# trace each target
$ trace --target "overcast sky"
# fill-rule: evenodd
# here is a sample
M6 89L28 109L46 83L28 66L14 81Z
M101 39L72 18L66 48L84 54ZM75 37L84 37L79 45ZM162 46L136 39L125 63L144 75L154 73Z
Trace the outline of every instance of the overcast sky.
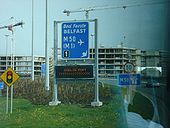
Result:
M139 6L128 7L125 9L121 8L113 9L108 9L97 11L93 11L89 13L89 19L93 19L97 18L99 22L98 30L99 30L98 36L100 45L104 45L106 47L115 47L122 42L124 43L124 46L149 50L152 49L165 49L165 46L168 40L168 34L170 18L170 1L166 0L61 0L48 0L48 38L49 52L53 45L53 38L54 34L53 25L54 20L58 21L65 20L69 20L76 19L78 20L85 19L85 13L75 13L68 16L62 12L64 9L75 10L82 8L95 7L93 8L102 7L115 6L130 5L143 5ZM18 27L14 28L15 55L31 55L32 25L32 0L0 0L0 26L8 25L22 21L25 23L22 28ZM34 0L34 54L45 56L44 46L45 48L45 0ZM6 52L6 45L5 35L8 34L10 35L8 43L8 53L10 54L11 32L6 29L0 29L0 55L5 54ZM163 4L155 4L145 5L143 4L148 3L166 2ZM14 20L9 18L14 17Z

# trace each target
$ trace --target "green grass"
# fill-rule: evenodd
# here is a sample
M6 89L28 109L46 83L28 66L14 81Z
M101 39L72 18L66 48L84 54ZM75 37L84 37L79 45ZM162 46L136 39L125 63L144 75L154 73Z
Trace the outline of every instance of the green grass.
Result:
M5 107L6 101L5 97L0 97L0 128L126 128L126 117L124 109L123 99L122 95L126 94L126 89L123 88L122 91L119 87L113 86L113 90L114 91L110 92L114 94L112 98L113 98L109 103L105 103L103 106L99 107L83 106L76 104L61 104L57 106L39 105L34 105L29 102L29 101L22 99L14 99L13 106L13 113L11 114L5 114ZM152 106L149 100L138 93L136 93L134 98L133 105L129 105L129 110L138 113L144 117L146 119L150 119L153 115L153 113Z
M139 93L136 93L134 98L133 101L133 105L129 105L128 108L129 111L135 112L141 115L144 119L148 119L152 120L153 115L154 113L154 109L152 104L150 100L143 96Z
M126 122L124 112L123 103L119 93L118 94L113 96L113 100L111 102L100 107L95 107L87 106L89 107L79 105L71 104L61 104L57 106L32 105L29 101L22 99L14 99L13 108L13 113L11 114L5 114L5 99L4 97L0 97L0 128L114 128L125 128L126 126Z

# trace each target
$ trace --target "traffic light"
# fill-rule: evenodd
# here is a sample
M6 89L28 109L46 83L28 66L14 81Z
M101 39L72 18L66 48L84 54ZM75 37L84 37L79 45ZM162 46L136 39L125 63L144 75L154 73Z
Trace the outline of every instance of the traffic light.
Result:
M8 71L7 73L6 80L7 78L6 82L9 84L11 84L13 81L13 75L12 71Z

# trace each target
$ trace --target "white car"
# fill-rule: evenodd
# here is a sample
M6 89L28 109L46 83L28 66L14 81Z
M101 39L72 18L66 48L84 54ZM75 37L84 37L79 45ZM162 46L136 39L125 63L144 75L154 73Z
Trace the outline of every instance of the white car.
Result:
M146 83L146 87L160 87L160 83L155 81L151 81Z

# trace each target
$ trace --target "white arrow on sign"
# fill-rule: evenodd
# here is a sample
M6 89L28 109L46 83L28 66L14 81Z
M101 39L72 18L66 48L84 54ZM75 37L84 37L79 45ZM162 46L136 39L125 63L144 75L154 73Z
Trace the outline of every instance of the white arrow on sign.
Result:
M80 39L78 42L79 45L81 46L84 42Z
M87 49L86 52L83 52L81 57L86 57L87 55Z

